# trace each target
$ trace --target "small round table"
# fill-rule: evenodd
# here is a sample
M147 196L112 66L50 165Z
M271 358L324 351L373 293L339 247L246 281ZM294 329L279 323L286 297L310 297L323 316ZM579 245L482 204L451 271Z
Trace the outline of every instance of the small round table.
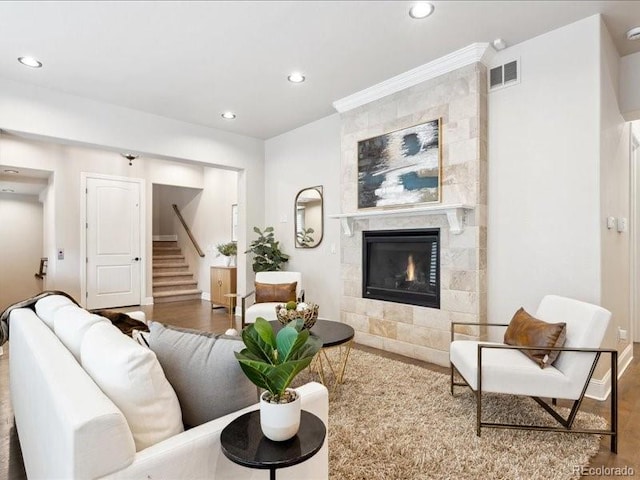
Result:
M292 439L281 442L275 442L263 436L260 425L260 411L256 410L237 417L222 430L220 439L222 451L226 457L235 463L249 468L270 469L270 480L276 480L276 469L292 466L301 463L315 455L323 445L326 434L325 424L316 416L302 409L300 427L298 433Z

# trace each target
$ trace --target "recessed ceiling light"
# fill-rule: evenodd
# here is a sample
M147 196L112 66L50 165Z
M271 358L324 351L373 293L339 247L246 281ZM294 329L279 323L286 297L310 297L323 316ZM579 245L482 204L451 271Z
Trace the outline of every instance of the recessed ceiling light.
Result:
M0 190L1 192L10 193L15 193L15 190L14 190L10 188L2 188L4 189Z
M305 81L305 76L298 72L293 72L287 77L290 82L295 83L301 83Z
M14 169L4 169L5 174L6 173L13 174L18 174L19 172L18 170Z
M640 26L638 26L632 28L626 32L626 38L629 40L636 40L640 39Z
M431 15L435 9L434 5L428 2L417 2L410 8L409 13L410 16L415 19L422 19L427 17Z
M24 65L33 68L40 68L44 65L42 63L33 57L29 56L22 56L18 58L19 62Z
M222 118L229 120L234 119L235 119L237 115L230 111L227 111L221 114Z

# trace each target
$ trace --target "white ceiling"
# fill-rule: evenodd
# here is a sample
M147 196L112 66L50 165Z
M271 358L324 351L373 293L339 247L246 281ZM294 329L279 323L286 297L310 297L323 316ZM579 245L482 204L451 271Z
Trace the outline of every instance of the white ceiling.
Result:
M640 2L636 1L434 1L436 12L425 20L412 20L407 13L412 2L392 1L167 2L21 2L1 1L0 6L0 76L188 122L261 138L271 137L333 113L332 102L475 42L489 42L500 36L509 46L591 15L601 12L621 55L640 51L640 41L631 42L624 39L624 31L640 23ZM22 55L33 55L45 64L39 71L21 66L15 59ZM295 85L286 81L287 74L298 69L308 77L304 84ZM230 122L219 117L223 110L234 110L238 118Z

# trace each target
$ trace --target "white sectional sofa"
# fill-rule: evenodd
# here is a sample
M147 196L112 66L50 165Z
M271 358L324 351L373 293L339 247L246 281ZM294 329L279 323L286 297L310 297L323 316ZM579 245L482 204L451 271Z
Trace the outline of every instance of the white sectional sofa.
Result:
M220 450L220 433L229 422L241 414L259 408L256 404L179 433L137 452L130 427L123 413L83 368L76 355L65 344L74 344L76 349L81 347L84 335L92 326L84 326L71 332L67 323L62 329L43 319L31 309L21 308L10 312L10 388L17 429L28 479L232 479L268 479L269 471L250 469L231 463ZM304 463L278 471L277 476L280 480L307 479L327 480L328 476L328 446L326 441L320 452ZM328 424L328 395L325 387L313 382L298 388L302 398L302 408L315 414ZM55 330L65 330L65 342L61 341ZM67 308L62 300L56 308Z

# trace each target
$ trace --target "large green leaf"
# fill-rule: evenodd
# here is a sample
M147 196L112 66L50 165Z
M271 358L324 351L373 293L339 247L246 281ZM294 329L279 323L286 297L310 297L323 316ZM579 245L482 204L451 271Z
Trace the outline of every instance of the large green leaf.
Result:
M283 355L282 363L292 360L296 360L303 357L295 356L305 345L309 337L309 330L304 330L297 332L293 327L288 327L280 331L287 330L295 332L295 334L282 339L290 344L278 345L279 354Z
M262 317L258 317L254 323L254 327L258 334L262 340L273 348L276 348L276 337L273 331L273 328L269 322Z
M260 388L265 389L273 393L277 392L279 387L272 379L272 371L274 367L263 362L244 357L241 352L234 352L237 359L238 359L241 368L250 381Z
M304 358L313 358L322 347L322 342L319 337L314 335L310 335L302 346L292 349L291 353L286 361L293 361L298 360Z
M256 330L254 324L251 324L242 331L242 339L247 349L257 357L270 364L274 364L274 351L273 347L262 339Z
M279 363L285 362L289 357L293 348L297 346L298 349L303 345L309 335L309 331L298 332L293 326L287 326L278 332L276 339Z
M277 395L281 395L289 386L296 375L306 368L310 363L313 357L309 357L298 360L287 362L273 367L268 375L270 383L275 387Z

